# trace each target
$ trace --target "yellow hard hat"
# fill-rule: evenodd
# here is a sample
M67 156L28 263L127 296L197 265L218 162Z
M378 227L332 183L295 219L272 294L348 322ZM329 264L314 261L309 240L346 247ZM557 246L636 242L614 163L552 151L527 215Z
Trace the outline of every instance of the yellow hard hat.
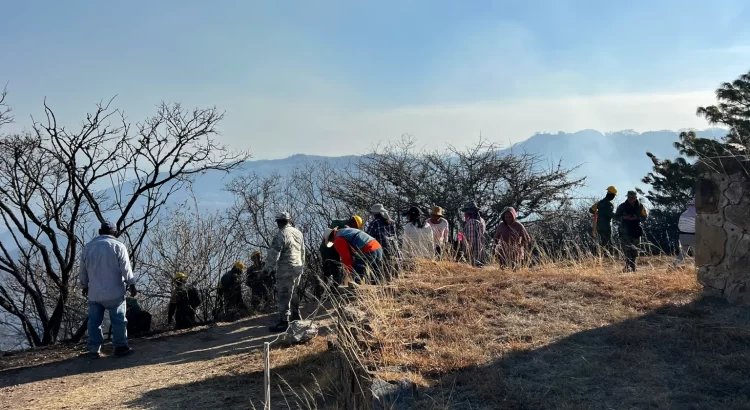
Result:
M617 195L617 190L614 186L610 186L607 188L607 192L611 193L615 195Z
M233 264L233 268L235 268L241 270L241 271L245 269L245 266L243 262L239 261L238 261Z
M360 216L356 215L352 216L352 218L355 222L356 226L353 228L360 229L361 229L363 224L363 220Z
M186 279L187 277L187 275L186 274L182 272L178 272L174 277L173 280L177 280Z
M261 251L259 250L254 250L252 254L252 256L261 255Z

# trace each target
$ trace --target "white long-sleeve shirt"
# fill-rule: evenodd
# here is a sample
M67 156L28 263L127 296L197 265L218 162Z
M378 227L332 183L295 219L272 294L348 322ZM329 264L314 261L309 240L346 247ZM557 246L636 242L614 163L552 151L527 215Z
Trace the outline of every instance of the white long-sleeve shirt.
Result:
M435 246L432 229L428 226L420 227L416 226L412 223L407 223L404 227L403 242L402 249L405 258L433 258L435 255Z
M441 217L436 225L432 223L431 219L427 219L426 225L432 230L434 239L436 245L441 246L448 242L449 226L449 222L445 219Z
M94 239L85 246L82 252L79 274L79 281L82 287L88 288L88 300L94 302L104 302L113 301L124 297L126 291L125 285L135 285L135 278L132 271L127 250L124 244L109 235L103 235Z

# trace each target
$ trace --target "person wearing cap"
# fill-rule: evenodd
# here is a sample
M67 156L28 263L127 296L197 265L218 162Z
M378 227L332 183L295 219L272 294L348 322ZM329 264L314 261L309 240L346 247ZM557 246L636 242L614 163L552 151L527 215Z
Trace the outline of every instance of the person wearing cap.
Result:
M399 256L397 245L397 236L395 223L391 220L387 211L382 204L376 204L371 207L370 212L372 216L372 220L366 229L366 233L378 241L382 247L385 259L391 259Z
M78 278L82 289L82 295L88 299L88 339L87 346L89 355L94 358L100 357L100 349L103 341L102 326L105 310L109 312L110 321L112 326L114 354L119 357L131 354L133 350L128 346L126 310L126 285L132 298L137 295L136 282L132 270L127 249L124 244L116 239L117 233L115 225L110 222L103 222L99 230L99 236L86 244L82 251Z
M279 316L279 322L268 329L273 332L283 332L287 330L290 321L300 320L299 305L299 298L295 288L299 287L305 261L305 246L302 232L292 226L290 215L286 212L280 212L275 219L279 230L275 236L267 253L266 264L263 269L263 273L268 275L275 270L276 292L276 299Z
M620 241L625 257L625 266L624 271L629 272L635 272L637 268L637 259L639 251L639 247L643 233L641 223L647 218L648 214L644 206L639 200L635 191L628 191L626 201L620 204L615 212L614 219L620 222L620 230L619 228Z
M246 271L246 284L251 291L251 309L256 313L272 307L275 309L275 304L273 300L274 292L274 274L263 274L264 264L262 260L262 253L258 250L254 250L251 256L251 264Z
M449 237L449 228L450 228L448 220L443 217L443 209L438 206L434 206L431 210L430 217L425 224L432 230L436 256L441 259L442 254L448 243Z
M514 207L506 207L501 214L501 223L499 224L494 237L496 243L495 252L499 259L501 267L508 267L512 269L518 268L525 258L525 249L531 245L531 238L525 228L517 219L517 213Z
M356 274L355 281L361 284L368 276L368 269L373 273L370 277L372 282L376 282L380 275L379 271L382 267L382 262L384 253L381 245L375 238L360 230L352 228L332 229L327 238L327 246L335 249L339 255L347 275L344 279L344 285L348 285L350 279L352 274Z
M198 323L196 316L196 309L201 303L200 295L196 288L188 283L186 274L182 272L178 272L174 276L172 280L173 287L168 310L168 324L171 324L174 318L176 330L187 329L196 326Z
M349 227L357 229L362 229L363 221L362 217L356 215L352 215L348 220L338 219L332 220L331 224L329 225L329 229Z
M432 229L426 225L424 221L421 217L421 211L416 207L412 207L401 215L407 219L407 223L404 226L402 249L404 258L425 258L430 259L434 258L435 252L435 247Z
M604 198L592 205L589 211L592 215L595 215L595 231L601 247L608 250L611 246L612 236L612 220L615 210L612 202L617 194L617 189L613 186L609 186L606 190L607 192Z
M691 200L688 204L686 209L680 216L678 222L679 237L678 242L678 253L675 259L669 267L673 269L684 262L686 252L689 253L691 249L695 248L696 241L695 236L695 221L697 214L695 206L695 202Z
M246 315L249 313L242 297L242 275L245 269L244 262L238 261L233 264L231 269L220 278L220 281L217 289L223 300L226 314L229 319L232 319Z
M463 235L466 252L470 264L477 267L485 265L486 227L486 223L481 216L478 208L475 202L470 201L465 204L461 210L464 214L464 218L465 222Z

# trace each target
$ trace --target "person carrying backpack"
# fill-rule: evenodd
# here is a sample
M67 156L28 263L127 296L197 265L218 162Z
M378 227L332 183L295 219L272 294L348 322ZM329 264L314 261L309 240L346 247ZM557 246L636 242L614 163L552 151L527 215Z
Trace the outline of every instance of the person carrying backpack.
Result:
M132 297L126 297L126 307L127 329L129 335L137 336L149 332L151 328L152 315L148 312L142 309L139 304L137 299Z
M615 213L614 219L621 222L619 231L621 244L625 258L626 265L624 269L625 272L635 272L637 268L637 259L643 230L641 223L647 218L648 214L644 206L638 199L636 191L628 191L626 201L619 205Z
M187 274L180 272L175 275L173 282L173 289L168 312L168 324L171 324L174 317L176 330L184 329L192 327L197 324L195 309L201 304L201 299L198 290L193 286L187 283Z

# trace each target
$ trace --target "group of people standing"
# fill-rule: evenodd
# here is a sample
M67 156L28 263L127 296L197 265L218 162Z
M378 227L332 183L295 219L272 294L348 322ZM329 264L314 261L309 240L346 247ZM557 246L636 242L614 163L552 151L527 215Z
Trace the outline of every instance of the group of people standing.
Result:
M453 239L450 223L444 216L442 207L434 206L426 216L418 207L411 207L401 215L406 219L400 241L396 225L383 205L378 203L371 207L369 221L366 225L362 217L355 215L343 220L333 220L324 234L319 248L324 281L337 285L347 285L352 281L360 283L376 283L388 277L387 273L397 262L416 258L431 259L455 258L479 267L486 265L493 254L501 266L515 269L523 263L533 241L513 207L507 207L500 214L500 222L492 238L495 242L490 244L486 223L475 202L469 201L460 209L464 220L463 227ZM90 354L97 357L102 340L101 325L105 309L109 311L114 333L113 343L117 357L133 352L127 345L126 290L130 292L131 299L138 294L125 245L116 240L117 232L112 223L104 222L101 227L99 236L84 247L78 279L89 302L88 345ZM280 321L268 329L274 332L285 332L291 321L300 320L298 291L307 259L304 236L293 224L291 216L285 211L274 216L278 229L270 246L264 263L259 250L252 254L252 264L246 271L245 282L252 292L252 310L257 311L274 300ZM595 219L595 233L603 250L612 250L612 220L621 222L620 241L625 257L625 270L633 272L637 266L638 247L643 233L642 223L649 215L634 191L628 191L626 200L615 208L613 202L617 194L616 187L609 186L605 197L589 208ZM189 283L184 273L178 273L173 277L168 317L169 324L175 319L177 329L196 325L195 310L201 303L200 293ZM227 316L242 316L249 313L242 296L244 263L237 261L221 279L217 288L221 309ZM694 215L692 228L694 236Z
M637 193L631 190L627 192L626 200L615 208L613 202L617 194L617 189L613 186L609 186L604 198L592 205L589 211L595 217L595 234L603 251L611 253L614 249L612 243L612 220L620 222L619 237L625 261L624 272L635 272L637 268L637 260L640 248L641 239L644 234L642 224L649 215L645 207L638 199Z
M356 281L367 280L364 266L370 266L375 279L385 277L384 272L398 262L417 258L428 259L444 259L449 257L459 261L465 261L475 266L485 266L488 262L491 250L503 266L515 268L521 264L525 257L525 252L532 242L530 235L518 220L516 210L510 206L501 213L501 221L493 237L495 243L489 246L486 234L486 223L475 202L469 201L461 209L464 219L463 229L452 239L450 222L443 215L443 208L434 205L426 216L418 207L411 207L401 214L406 219L400 241L395 224L382 204L375 204L370 208L371 220L367 227L362 227L362 218L354 215L347 220L334 220L324 235L320 249L327 276L337 275L336 268L339 263L353 275ZM349 249L355 249L354 254Z

